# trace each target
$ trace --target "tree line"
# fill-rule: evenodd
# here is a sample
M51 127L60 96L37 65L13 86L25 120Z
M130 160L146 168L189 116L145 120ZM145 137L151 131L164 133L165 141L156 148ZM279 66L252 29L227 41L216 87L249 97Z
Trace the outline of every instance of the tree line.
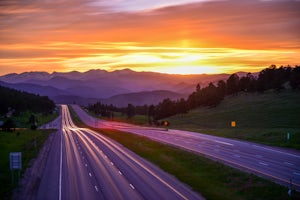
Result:
M47 96L41 96L24 92L19 91L12 89L0 86L0 116L3 116L10 112L17 114L24 111L30 111L38 113L50 113L54 110L55 106L54 102L50 100Z
M156 125L158 120L178 114L183 114L188 112L188 111L202 106L213 107L217 106L227 96L236 94L242 91L245 92L261 92L269 90L281 91L288 87L295 90L300 90L300 66L290 67L292 66L282 66L278 68L274 64L269 67L261 71L256 75L249 73L242 77L240 77L235 73L231 75L227 80L220 80L215 84L211 82L207 86L202 88L200 84L197 84L195 91L186 99L181 99L174 101L170 100L169 98L165 99L157 105L134 106L130 104L124 108L118 108L111 105L104 105L99 102L88 107L89 110L95 112L95 114L105 116L112 116L114 112L120 112L127 115L129 119L136 114L146 115L148 116L149 124L155 123Z

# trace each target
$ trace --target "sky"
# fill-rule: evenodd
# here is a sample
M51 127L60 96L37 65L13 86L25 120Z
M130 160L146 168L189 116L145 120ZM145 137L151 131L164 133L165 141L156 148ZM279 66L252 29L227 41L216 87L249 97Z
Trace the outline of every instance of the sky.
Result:
M273 64L278 65L300 65L300 0L200 0L62 0L0 0L0 75L11 73L19 73L27 71L45 71L49 72L84 71L91 69L103 69L111 71L127 68L137 71L150 71L177 74L214 73L231 73L239 71L256 72Z

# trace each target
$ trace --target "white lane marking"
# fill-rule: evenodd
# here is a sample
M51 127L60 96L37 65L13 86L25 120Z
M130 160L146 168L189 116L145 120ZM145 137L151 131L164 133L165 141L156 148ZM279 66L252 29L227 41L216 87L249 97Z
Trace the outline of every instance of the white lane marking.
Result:
M104 157L107 158L106 154Z
M111 165L115 165L113 164L115 163L111 162L110 161Z
M136 189L135 188L131 183L130 186L132 189Z
M295 165L293 163L285 162L284 163L284 164L292 166Z
M92 175L90 172L89 174L90 178Z
M123 172L119 171L119 174L122 175L122 173Z
M85 168L86 167L89 165L85 164Z
M184 199L186 200L189 198L187 198L177 190L162 179L157 175L150 170L150 169L145 166L144 165L129 154L126 154L126 155L140 166L146 170L149 173L160 181L168 187L178 195ZM115 149L120 149L120 147L119 147L104 137L98 134L97 132L84 128L83 130L88 132L92 134L96 134L99 139L103 139L104 142L108 144L106 145L112 145L110 146L117 148Z
M59 182L59 200L61 200L61 196L62 196L61 194L62 190L62 136L63 132L61 132L61 139L60 137L61 141L60 156L60 167Z
M240 158L242 156L235 154L234 157Z
M268 164L263 162L259 162L259 164L266 166L268 166Z
M295 172L292 174L300 176L300 173L296 172Z
M214 141L218 143L227 145L231 146L235 146L233 144L221 141L215 140Z
M275 150L260 146L256 145L251 145L254 147L260 148L270 151L279 153L284 154L295 157L300 158L300 156L290 153L283 152L281 151Z
M98 192L99 191L97 186L94 186L95 190Z

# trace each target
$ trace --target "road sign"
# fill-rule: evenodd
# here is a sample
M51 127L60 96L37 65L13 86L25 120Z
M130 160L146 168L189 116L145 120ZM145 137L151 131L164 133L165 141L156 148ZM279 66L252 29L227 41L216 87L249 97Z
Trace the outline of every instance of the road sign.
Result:
M10 161L11 177L11 181L13 185L14 181L14 170L17 169L18 171L18 182L20 179L20 172L22 168L22 156L21 152L10 152Z
M21 170L22 168L22 156L21 152L10 152L10 169L13 170L17 169Z
M231 127L236 127L236 121L231 121Z

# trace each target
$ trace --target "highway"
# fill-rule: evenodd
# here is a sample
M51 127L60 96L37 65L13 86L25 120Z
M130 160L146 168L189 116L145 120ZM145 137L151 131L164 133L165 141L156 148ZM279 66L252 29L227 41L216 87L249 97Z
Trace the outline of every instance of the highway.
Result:
M253 173L259 176L267 178L276 182L300 191L300 151L276 147L272 147L255 143L236 140L213 136L199 133L177 130L168 130L156 128L139 126L122 123L101 120L94 118L89 115L77 105L72 105L72 107L82 121L90 126L100 128L108 128L136 134L147 137L153 140L168 144L198 153L205 156L236 168Z
M56 134L48 158L47 163L37 194L37 199L41 199L45 200L50 199L66 200L85 199L104 199L111 200L126 199L130 200L141 199L204 199L201 195L192 191L188 186L180 182L172 176L164 172L160 169L132 152L116 142L94 131L84 128L79 128L73 123L67 106L62 104L61 119L61 129ZM53 126L52 123L48 128ZM55 125L59 124L56 121Z

